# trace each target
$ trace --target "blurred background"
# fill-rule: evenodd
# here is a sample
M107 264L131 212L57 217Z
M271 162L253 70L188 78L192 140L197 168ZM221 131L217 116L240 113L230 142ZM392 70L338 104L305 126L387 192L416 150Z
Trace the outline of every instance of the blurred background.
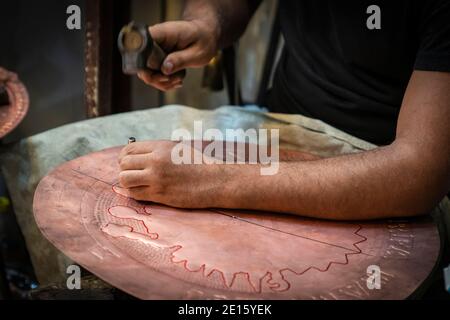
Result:
M162 106L169 104L180 104L202 109L213 109L223 105L234 104L244 105L257 103L260 99L261 88L266 86L282 44L276 25L277 0L265 0L252 20L243 38L233 47L227 49L220 54L220 66L214 65L216 77L212 80L205 68L189 70L183 88L165 94L145 85L136 78L124 76L121 70L121 60L116 43L117 36L121 27L131 21L152 25L164 21L180 19L183 8L183 0L44 0L37 1L16 0L2 2L0 13L0 66L17 74L29 93L30 103L28 114L15 130L0 140L0 147L10 145L25 138L67 124L99 116ZM8 193L0 174L0 298L28 299L30 291L39 288L21 231L17 224ZM82 30L70 30L66 27L67 7L77 5L81 8ZM59 290L44 290L39 291L41 296L58 294ZM105 288L105 284L98 284L95 278L91 286ZM102 294L97 291L96 297Z
M98 5L107 16L105 20L108 24L112 23L110 36L117 37L117 27L124 21L130 20L151 25L162 21L179 19L183 6L183 0L111 0L107 1L95 0L86 1L76 0L46 0L36 1L17 0L3 2L0 14L0 37L2 41L0 52L0 66L17 73L29 91L31 102L28 116L14 132L5 138L6 143L62 125L84 119L89 116L86 112L85 99L86 22L89 6ZM276 0L266 0L262 4L237 48L236 70L240 85L243 101L252 103L256 101L259 86L276 6ZM215 91L202 87L203 69L189 70L185 85L182 89L164 94L146 86L135 78L129 79L129 98L118 107L119 111L134 110L157 107L163 104L182 104L203 109L211 109L229 103L226 89ZM83 23L82 30L70 30L66 29L67 7L74 4L81 8ZM116 59L118 54L116 46L111 45L101 47L102 59L109 59L108 55ZM117 72L118 65L111 64L117 69L110 72Z

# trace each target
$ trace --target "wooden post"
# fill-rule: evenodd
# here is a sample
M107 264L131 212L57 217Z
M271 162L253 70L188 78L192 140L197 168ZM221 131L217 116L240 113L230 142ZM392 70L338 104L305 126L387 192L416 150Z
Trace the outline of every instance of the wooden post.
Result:
M122 74L121 67L121 58L117 48L116 39L120 29L124 24L128 23L129 17L130 0L90 0L86 2L86 17L85 68L85 99L87 111L87 116L90 118L102 116L114 113L128 111L130 107L130 80Z

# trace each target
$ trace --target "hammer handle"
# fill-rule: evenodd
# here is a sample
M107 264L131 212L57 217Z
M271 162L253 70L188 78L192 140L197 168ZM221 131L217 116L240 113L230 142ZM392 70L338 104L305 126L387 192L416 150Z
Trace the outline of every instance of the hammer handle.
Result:
M153 42L153 47L151 55L148 57L147 64L147 68L148 68L153 71L157 72L161 72L162 66L167 56L167 55L163 49L155 42ZM182 70L173 75L180 77L178 78L184 79L186 75L186 70Z
M147 60L147 67L151 70L156 71L160 71L162 67L162 65L167 56L167 55L161 47L154 41L153 42L153 48L150 55Z

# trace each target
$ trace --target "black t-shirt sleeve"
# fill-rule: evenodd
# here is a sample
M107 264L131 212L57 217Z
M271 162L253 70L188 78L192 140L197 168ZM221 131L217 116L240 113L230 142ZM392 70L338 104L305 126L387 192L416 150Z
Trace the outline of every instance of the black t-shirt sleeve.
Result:
M450 72L450 0L427 0L422 12L419 24L419 47L414 67L416 70L431 71L437 71Z

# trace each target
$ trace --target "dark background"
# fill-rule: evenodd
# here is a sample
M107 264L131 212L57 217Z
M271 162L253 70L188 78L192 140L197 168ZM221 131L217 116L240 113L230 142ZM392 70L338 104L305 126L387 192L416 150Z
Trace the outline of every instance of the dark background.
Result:
M15 131L2 140L6 144L66 124L86 119L86 109L84 97L84 51L86 27L84 21L86 14L86 0L42 0L38 1L20 0L2 1L0 9L0 66L17 73L30 94L30 109L28 115ZM264 62L266 48L276 4L275 0L268 0L263 3L240 43L238 58L238 74L244 100L251 102L255 100ZM160 106L162 101L166 104L182 104L202 109L211 109L229 103L226 91L213 92L202 87L203 69L189 70L182 89L165 94L162 100L159 92L146 86L136 78L131 78L130 109L135 110ZM182 7L182 0L130 0L130 18L140 23L155 24L164 20L176 20L180 18ZM67 15L66 10L69 5L80 5L83 23L81 30L68 30L66 26ZM109 0L117 2L122 0Z
M84 61L83 52L84 30L70 30L66 29L66 8L73 3L84 9L84 1L76 0L59 0L45 1L46 5L41 1L15 0L13 1L2 1L0 12L0 66L17 73L29 92L31 103L29 113L25 119L15 131L4 140L8 141L15 140L71 122L81 120L85 118L83 94L84 90Z

